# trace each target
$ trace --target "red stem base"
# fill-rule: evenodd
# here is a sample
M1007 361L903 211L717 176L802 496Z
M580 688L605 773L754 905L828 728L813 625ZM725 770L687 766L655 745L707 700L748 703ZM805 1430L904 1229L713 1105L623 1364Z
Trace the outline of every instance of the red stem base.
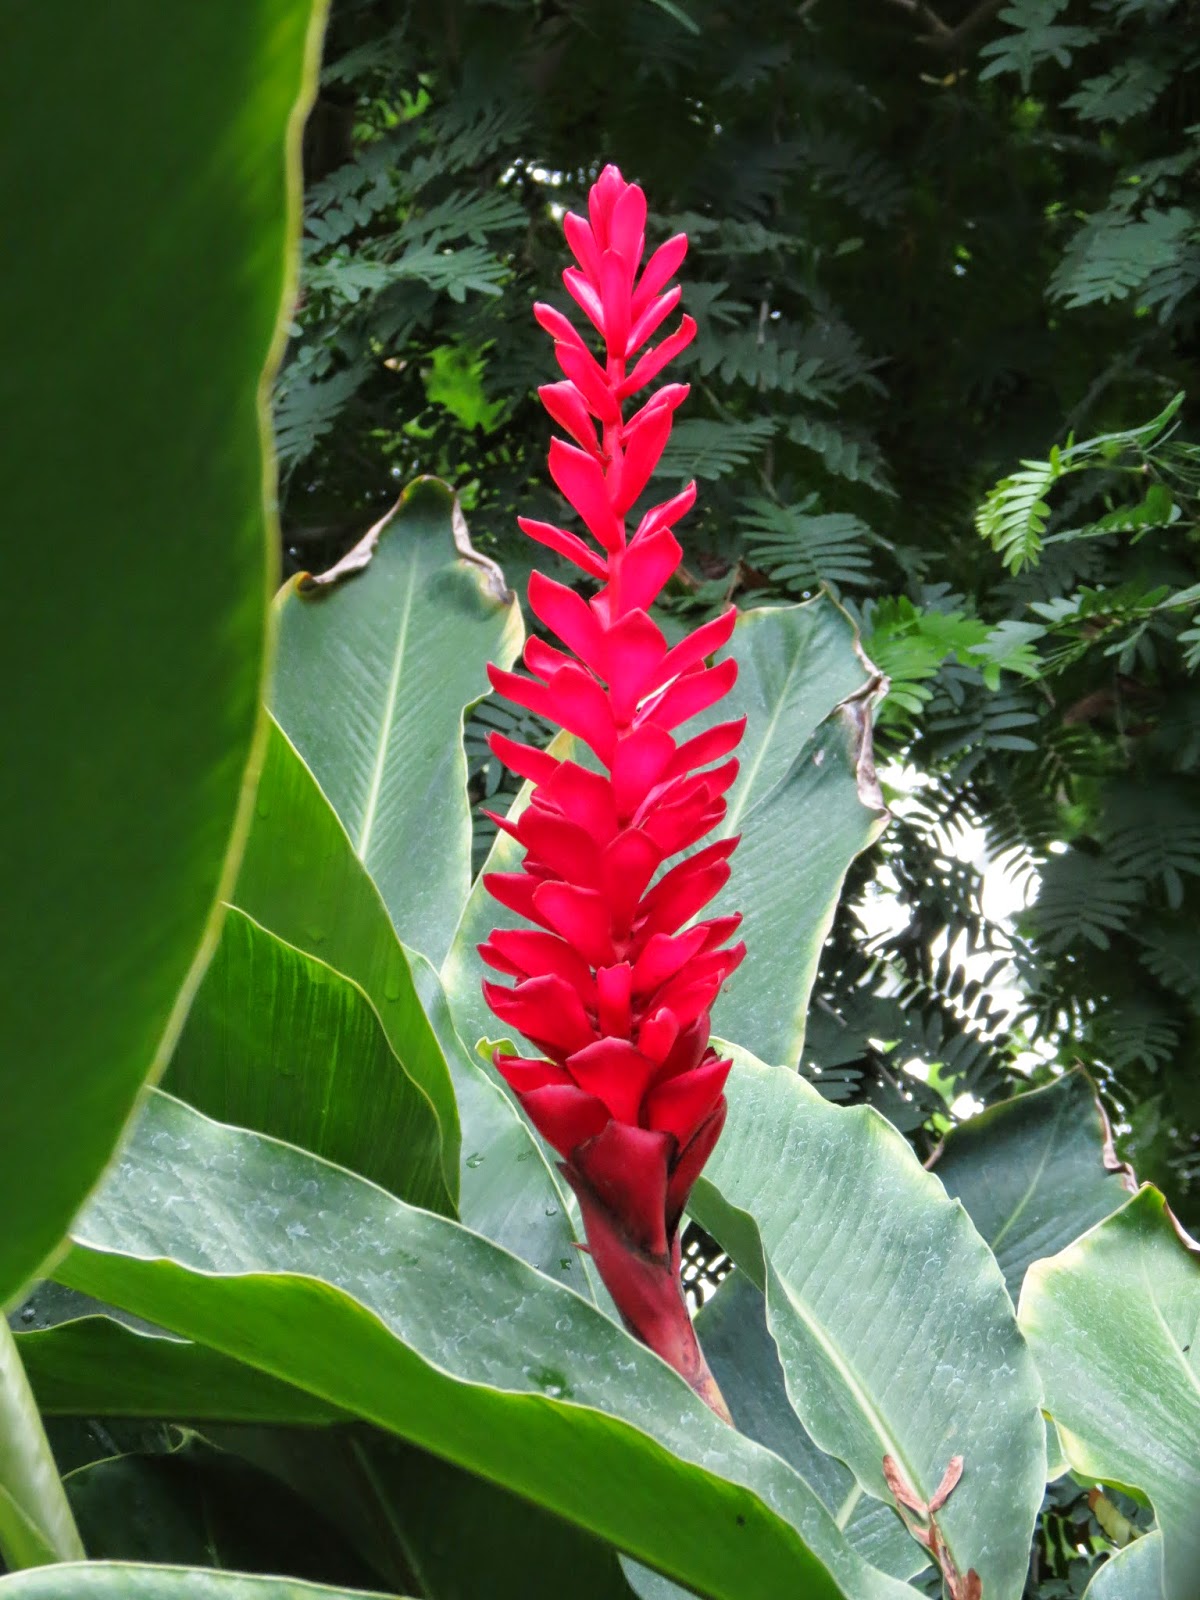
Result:
M585 1178L568 1162L560 1166L579 1199L588 1245L588 1250L629 1331L675 1369L723 1422L733 1426L732 1416L700 1348L683 1293L678 1231L673 1237L669 1253L660 1255L649 1252L632 1239L619 1220L597 1197Z

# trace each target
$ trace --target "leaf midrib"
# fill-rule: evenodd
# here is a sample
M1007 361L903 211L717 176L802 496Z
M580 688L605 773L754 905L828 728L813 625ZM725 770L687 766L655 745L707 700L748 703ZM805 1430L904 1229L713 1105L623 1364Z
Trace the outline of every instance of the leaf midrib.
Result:
M722 827L722 833L726 836L733 834L745 810L758 773L765 758L766 752L782 714L791 684L800 666L804 652L798 644L776 702L775 708L764 730L755 756L747 771L745 781L735 801L731 804Z
M995 1255L997 1247L1022 1214L1036 1190L1046 1170L1051 1150L1055 1149L1060 1125L1066 1109L1065 1099L1058 1106L1054 1120L1047 1132L1040 1159L1024 1193L1001 1226L988 1242Z
M1181 1369L1190 1388L1195 1391L1198 1403L1200 1400L1200 1378L1185 1359L1177 1338L1167 1321L1156 1297L1147 1264L1145 1250L1139 1250L1139 1264L1146 1290L1147 1299L1164 1333L1167 1345L1172 1355L1172 1363Z
M830 1360L876 1436L883 1446L882 1454L890 1454L904 1470L910 1484L919 1492L921 1487L905 1451L887 1425L883 1416L825 1327L798 1297L776 1266L772 1262L768 1279L767 1310L770 1323L770 1282L772 1278L779 1283L790 1305ZM787 1392L792 1396L786 1365L781 1360ZM808 1423L793 1401L793 1406L807 1427ZM862 1483L855 1471L856 1482Z
M366 859L381 793L392 729L397 708L401 671L406 649L407 636L416 581L415 562L410 565L399 631L380 725L376 755L364 805L363 815L355 847L360 859Z

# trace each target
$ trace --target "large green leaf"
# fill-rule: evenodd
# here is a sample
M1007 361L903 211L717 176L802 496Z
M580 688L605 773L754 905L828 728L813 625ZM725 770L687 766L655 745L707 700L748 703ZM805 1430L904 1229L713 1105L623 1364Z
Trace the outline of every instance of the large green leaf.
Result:
M57 1243L112 1151L142 1083L160 1069L216 933L213 911L236 852L266 647L266 601L275 530L266 506L261 377L276 353L279 310L290 289L297 186L296 142L315 58L314 6L307 0L249 0L237 7L158 7L120 0L64 17L51 6L20 5L5 20L8 85L0 114L0 206L10 236L22 242L7 264L6 301L14 309L0 372L0 413L4 416L8 681L2 811L6 858L3 970L8 973L0 1140L0 1303L8 1301Z
M740 1429L781 1456L807 1481L843 1528L850 1543L871 1564L899 1578L908 1579L928 1565L927 1555L905 1530L895 1510L859 1490L853 1473L838 1460L818 1449L789 1402L785 1377L766 1317L765 1297L744 1271L734 1271L695 1319L706 1357Z
M420 961L414 969L425 1006L451 1061L464 1127L464 1150L470 1145L463 1173L462 1220L551 1275L562 1276L585 1293L589 1262L576 1252L576 1234L572 1227L573 1199L567 1186L559 1180L551 1163L557 1159L531 1129L501 1081L474 1048L483 1039L494 1036L500 1026L484 1002L481 985L487 972L476 950L495 927L498 916L513 920L492 898L482 882L485 874L515 870L522 855L520 844L500 830L466 900L439 975ZM548 748L561 760L575 755L575 743L569 734L559 733ZM530 801L533 785L524 783L508 813L515 819Z
M380 1580L316 1506L308 1505L271 1475L193 1435L184 1435L175 1449L153 1453L128 1453L95 1461L68 1474L64 1482L88 1555L94 1560L161 1562L247 1573L286 1573L295 1578L376 1588Z
M332 968L270 934L240 910L230 908L216 952L193 1005L166 1076L166 1086L211 1116L284 1139L358 1172L410 1202L446 1212L453 1209L442 1174L440 1126L429 1098L409 1077L391 1047L377 1013L361 988Z
M370 999L404 1071L427 1096L435 1109L440 1129L446 1185L452 1197L458 1193L460 1148L458 1109L445 1054L416 994L410 960L395 932L375 884L357 856L342 825L305 764L273 719L269 718L265 760L256 795L254 815L233 896L234 902L257 922L290 944L321 959L359 985Z
M1068 1458L1075 1472L1140 1492L1152 1502L1162 1534L1164 1600L1194 1600L1200 1587L1200 1274L1198 1254L1181 1240L1161 1194L1147 1185L1126 1205L1054 1257L1034 1263L1026 1274L1018 1315L1045 1385L1045 1407L1056 1423Z
M384 1433L360 1424L348 1429L215 1429L218 1442L272 1473L329 1519L390 1587L417 1587L410 1574L420 1573L420 1587L427 1600L565 1600L631 1600L615 1550L522 1499Z
M294 1425L331 1422L345 1417L337 1407L214 1350L187 1340L144 1333L110 1317L93 1315L69 1321L50 1329L18 1335L17 1344L39 1407L44 1415L141 1417L194 1422L283 1423Z
M376 887L341 824L296 750L270 718L267 753L234 900L253 918L289 943L311 952L362 987L380 1017L393 1052L434 1104L441 1128L446 1181L465 1224L504 1245L546 1272L575 1283L583 1274L561 1194L534 1139L501 1090L489 1080L483 1061L458 1038L440 982L424 957L403 949Z
M730 881L705 914L742 912L746 959L724 988L713 1009L714 1028L761 1059L793 1066L800 1059L810 989L848 865L879 833L887 817L872 764L870 710L878 680L863 661L851 621L831 599L824 596L801 605L750 610L740 614L727 653L739 662L738 682L728 698L694 726L744 714L748 722L738 754L742 766L718 835L742 834Z
M1163 1600L1162 1535L1153 1530L1117 1552L1100 1567L1085 1592L1085 1600Z
M950 1195L960 1199L976 1227L995 1254L1015 1304L1026 1269L1032 1261L1055 1253L1129 1199L1124 1174L1105 1165L1108 1127L1087 1074L1077 1069L1048 1086L995 1105L951 1130L932 1168Z
M241 1575L196 1568L127 1563L92 1562L60 1565L0 1578L0 1600L400 1600L358 1589L335 1588L278 1577Z
M818 1447L849 1465L866 1492L890 1501L881 1465L890 1454L921 1499L930 1501L952 1456L964 1456L965 1471L938 1520L960 1573L975 1568L989 1600L1012 1600L1023 1591L1031 1535L1045 1484L1045 1433L1039 1409L1040 1385L995 1261L960 1207L920 1165L906 1141L872 1108L830 1105L794 1072L764 1066L735 1051L726 1130L692 1198L691 1210L766 1292L768 1321L794 1408Z
M553 1172L541 1144L477 1053L468 1050L458 1032L439 976L423 957L412 955L413 974L428 1017L445 1052L457 1095L463 1136L459 1215L463 1223L548 1274L588 1294L587 1263L577 1249L567 1196Z
M471 830L462 735L463 710L487 692L486 662L512 663L524 635L519 606L496 565L472 550L457 503L447 488L433 479L419 479L342 563L319 582L297 578L284 589L279 607L279 658L273 694L274 713L331 802L377 885L402 940L438 965L444 957L469 888Z
M6 1321L0 1317L0 1563L14 1569L71 1560L84 1554L65 1496L13 1336Z
M672 1371L587 1302L469 1230L393 1199L363 1180L263 1136L220 1127L169 1097L152 1095L124 1157L81 1218L58 1276L67 1282L272 1374L532 1500L709 1596L754 1600L797 1590L814 1600L844 1592L859 1600L899 1599L907 1590L863 1565L812 1492L780 1459L721 1424Z

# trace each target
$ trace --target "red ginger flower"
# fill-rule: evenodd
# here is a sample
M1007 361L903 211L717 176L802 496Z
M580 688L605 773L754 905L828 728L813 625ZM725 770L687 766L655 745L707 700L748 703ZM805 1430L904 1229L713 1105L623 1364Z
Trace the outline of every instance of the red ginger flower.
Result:
M568 730L592 749L602 772L493 735L492 750L534 787L529 805L515 822L494 819L526 848L523 871L488 875L490 893L533 926L496 931L480 949L486 963L516 983L483 985L491 1010L542 1052L537 1060L497 1054L495 1064L540 1133L563 1158L562 1169L579 1198L590 1253L628 1327L683 1375L720 1415L728 1416L695 1339L680 1283L679 1224L689 1193L723 1128L728 1063L710 1047L709 1011L722 982L743 958L743 945L726 945L741 917L692 920L727 881L735 838L702 847L659 875L666 859L695 846L724 816L744 719L723 722L680 742L673 730L724 697L736 679L736 662L705 663L731 636L734 608L670 648L647 612L683 555L671 528L695 501L695 484L648 510L630 538L624 522L658 462L687 386L668 383L626 420L623 403L653 380L696 333L693 319L635 358L681 298L666 285L687 251L681 234L655 250L638 277L644 251L645 195L608 165L588 195L589 220L568 213L564 231L579 267L564 271L565 287L605 341L603 365L570 321L547 304L534 306L536 319L552 337L565 380L538 391L548 413L573 442L551 440L550 474L600 547L556 526L521 518L522 529L602 583L591 600L535 571L528 590L530 608L565 648L531 637L523 655L531 678L489 667L495 690Z

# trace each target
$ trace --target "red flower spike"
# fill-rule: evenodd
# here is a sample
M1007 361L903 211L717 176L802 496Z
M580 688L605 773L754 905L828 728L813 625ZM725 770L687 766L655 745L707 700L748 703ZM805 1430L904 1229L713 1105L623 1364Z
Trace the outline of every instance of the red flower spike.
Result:
M627 417L624 403L692 339L696 324L687 316L655 346L647 345L681 298L669 281L687 251L683 234L659 246L643 269L646 196L609 165L590 191L587 219L569 212L563 228L576 265L563 273L567 290L604 343L599 356L563 312L538 304L534 317L550 336L565 379L538 390L545 408L563 434L550 443L549 474L582 521L583 534L522 518L521 529L602 585L592 599L535 571L530 578L529 606L558 643L532 638L524 656L530 676L490 669L494 689L572 732L592 748L601 772L492 735L491 748L514 771L534 785L530 805L506 830L526 850L522 870L484 879L495 900L535 926L497 930L479 951L503 982L486 982L484 996L501 1021L532 1042L541 1060L497 1054L495 1066L541 1135L554 1147L578 1197L590 1253L628 1328L677 1370L720 1416L729 1416L695 1339L681 1284L679 1227L687 1197L724 1124L727 1063L711 1048L709 1012L721 984L742 958L737 915L694 920L727 880L736 839L719 840L672 864L721 822L738 763L730 758L745 722L728 720L690 737L674 731L725 696L737 675L734 661L711 661L732 635L735 611L709 622L672 647L647 613L683 557L672 528L695 502L695 484L647 510L631 535L625 521L653 476L688 387L667 383Z

